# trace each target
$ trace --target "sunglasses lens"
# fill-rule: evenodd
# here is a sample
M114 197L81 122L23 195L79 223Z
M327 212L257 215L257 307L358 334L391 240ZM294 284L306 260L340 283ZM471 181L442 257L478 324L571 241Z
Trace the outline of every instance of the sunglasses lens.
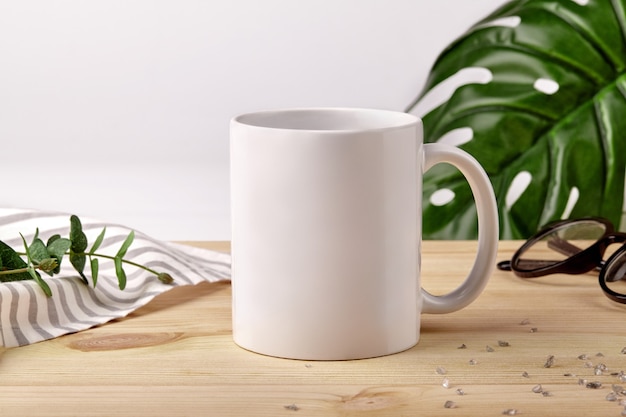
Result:
M576 254L583 251L588 248L600 239L604 234L606 230L606 226L602 223L591 219L582 219L582 220L567 222L557 226L549 228L543 233L541 233L529 244L524 252L520 254L517 264L513 266L520 271L530 272L544 268L548 268L567 259Z
M622 292L626 294L626 251L621 250L614 254L606 265L606 270L604 273L604 280L608 282L616 282L620 284L617 284L625 290Z
M609 260L606 265L604 273L604 281L608 289L614 293L622 295L626 294L626 250L618 250Z

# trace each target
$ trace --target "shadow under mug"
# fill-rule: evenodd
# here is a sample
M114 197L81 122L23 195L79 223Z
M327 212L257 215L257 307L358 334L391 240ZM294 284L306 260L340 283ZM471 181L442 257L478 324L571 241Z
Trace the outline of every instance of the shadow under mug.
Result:
M406 113L369 109L331 108L310 108L259 112L241 115L231 121L231 203L232 239L233 339L242 348L263 354L286 358L312 360L347 360L388 355L408 349L419 342L421 313L447 313L466 307L482 292L495 265L498 240L498 218L495 197L487 175L475 159L458 148L440 144L423 144L422 121L417 117ZM477 205L479 232L477 256L469 275L457 289L443 296L433 296L420 287L420 251L423 172L442 161L456 166L468 180Z

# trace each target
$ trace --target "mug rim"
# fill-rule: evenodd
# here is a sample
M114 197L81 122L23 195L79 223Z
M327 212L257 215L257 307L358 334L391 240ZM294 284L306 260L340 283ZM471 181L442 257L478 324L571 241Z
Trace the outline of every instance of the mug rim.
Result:
M422 123L420 118L414 114L398 111L384 109L353 107L293 107L244 113L232 118L231 123L259 129L310 132L321 133L325 132L332 133L345 132L378 131L391 130L419 125ZM341 114L341 121L330 119ZM352 120L345 117L352 115ZM360 117L360 121L353 120ZM355 126L347 126L352 123Z

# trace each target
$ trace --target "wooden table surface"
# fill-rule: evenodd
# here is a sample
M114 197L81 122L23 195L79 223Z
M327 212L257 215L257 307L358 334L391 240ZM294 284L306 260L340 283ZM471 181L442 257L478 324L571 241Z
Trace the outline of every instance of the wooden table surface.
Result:
M461 312L444 315L423 315L421 343L406 352L385 357L345 362L314 362L279 359L255 354L235 346L231 338L231 291L229 282L172 289L126 318L90 330L25 347L0 350L0 416L274 416L336 415L341 416L498 416L506 413L527 416L622 416L624 394L610 394L620 384L619 372L626 369L626 307L606 299L593 275L548 277L524 281L507 272L496 271L480 298ZM476 242L423 242L423 286L432 293L441 293L457 285L473 261ZM501 242L499 259L509 258L521 242ZM228 251L228 242L194 243L196 246ZM548 357L553 357L552 365L547 367Z

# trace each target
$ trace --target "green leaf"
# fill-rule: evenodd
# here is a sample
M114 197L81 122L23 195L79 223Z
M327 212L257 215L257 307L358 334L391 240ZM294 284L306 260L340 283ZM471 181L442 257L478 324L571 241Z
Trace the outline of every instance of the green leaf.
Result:
M28 272L31 276L37 283L47 296L50 297L52 296L52 292L48 284L41 278L40 274L31 267L31 268L28 269Z
M86 256L84 252L88 246L88 242L86 236L82 230L82 225L79 218L75 215L70 216L70 242L71 240L70 249L70 262L78 273L85 284L88 284L88 280L84 274L84 269L86 262Z
M59 239L62 237L58 234L56 234L49 237L49 238L47 242L46 241L46 246L50 246L54 241Z
M80 219L75 215L70 216L70 230L71 250L74 252L80 253L85 251L88 245L87 238L82 229L82 225Z
M54 239L50 238L47 244L47 251L49 255L57 260L58 266L54 269L53 273L59 273L61 265L62 260L66 253L70 248L72 242L68 239L59 237Z
M134 239L134 231L131 231L123 243L116 255L116 257L123 258L125 255L128 249L132 243Z
M47 252L57 258L62 258L71 247L71 240L64 238L60 238L50 242L49 240L47 247Z
M33 263L36 265L44 259L49 258L48 252L46 246L42 240L36 237L31 243L28 249L28 254Z
M127 280L127 278L124 270L123 267L122 259L118 257L115 257L114 260L116 275L117 276L120 290L124 290L126 286Z
M2 262L3 267L9 269L17 269L26 267L27 265L20 255L11 247L4 243L5 242L0 241L0 258Z
M94 288L95 287L96 287L98 277L99 269L99 262L97 258L90 258L90 263L91 275Z
M28 265L16 251L0 240L0 270L9 270L26 268ZM0 282L5 282L27 280L32 279L32 276L26 272L12 274L0 275Z
M70 252L69 258L72 265L76 271L80 276L84 284L88 284L88 281L84 273L84 269L86 264L86 256L84 253L80 253Z
M106 232L106 227L104 227L101 232L96 239L92 247L89 252L90 255L93 255L95 253L102 243Z
M626 0L596 0L582 6L571 0L517 0L508 2L447 47L436 60L416 106L410 106L409 111L426 113L423 117L426 142L434 142L457 129L471 128L470 140L458 146L475 157L487 171L497 197L502 239L527 238L542 225L555 219L594 216L608 217L618 228L622 217L626 163L626 58ZM474 239L477 235L475 207L467 184L456 169L443 165L429 170L424 177L423 237L428 238L455 239ZM450 98L430 110L424 108L425 96L450 77L473 68L486 69L491 75L490 80L475 81L456 88ZM445 205L431 200L432 194L443 189L454 191L455 198ZM519 24L490 24L504 21L515 22ZM556 92L541 86L557 86Z
M20 232L20 234L24 247L28 261L27 265L28 269L28 274L34 279L44 292L48 296L52 296L51 290L47 283L41 278L40 274L36 271L32 265L33 262L29 247L24 237ZM37 236L38 236L38 229L35 235L35 240L39 240Z

